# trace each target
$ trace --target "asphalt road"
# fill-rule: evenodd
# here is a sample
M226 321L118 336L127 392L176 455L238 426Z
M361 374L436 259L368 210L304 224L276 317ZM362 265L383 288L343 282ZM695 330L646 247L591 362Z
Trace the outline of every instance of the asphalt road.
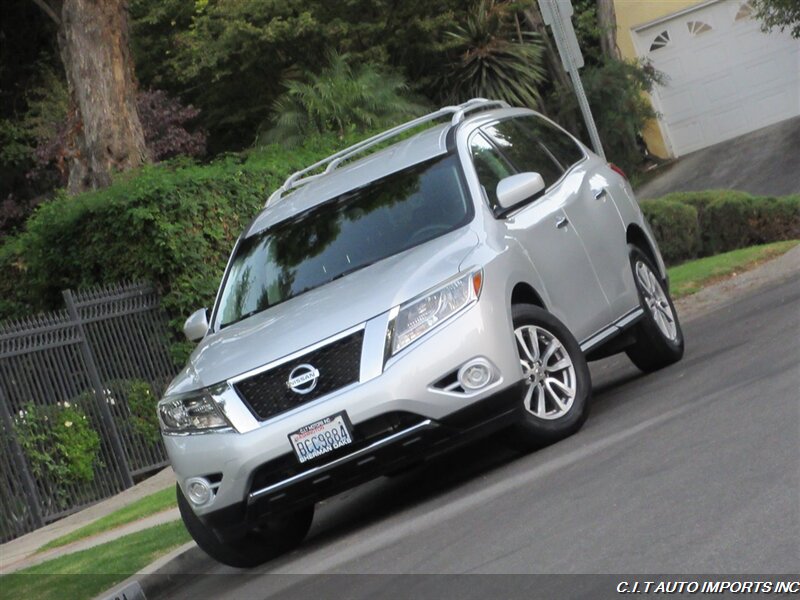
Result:
M397 478L378 480L327 502L318 509L310 536L301 548L260 568L243 572L218 565L194 549L194 574L168 595L175 598L331 597L311 587L333 584L339 597L384 598L426 578L359 577L283 578L273 574L468 574L595 573L800 573L800 281L796 276L742 296L684 324L688 352L682 362L652 375L642 375L622 356L592 364L595 392L592 413L583 431L567 440L524 457L507 450L499 439L488 440ZM470 582L459 597L486 597L486 578L460 578ZM501 578L509 586L531 586L529 578ZM452 590L453 577L431 585Z
M656 177L636 190L638 199L657 198L671 192L722 189L742 190L756 195L777 196L800 192L800 154L796 150L800 145L800 117L795 117L697 151L681 157L672 163L660 168Z

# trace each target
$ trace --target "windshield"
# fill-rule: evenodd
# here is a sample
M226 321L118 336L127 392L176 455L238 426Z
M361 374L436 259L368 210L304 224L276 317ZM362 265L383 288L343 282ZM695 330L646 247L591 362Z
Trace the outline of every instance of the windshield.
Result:
M239 244L224 284L217 317L222 328L347 274L461 227L472 218L472 208L463 185L456 155L448 155L389 176L325 202L244 240Z

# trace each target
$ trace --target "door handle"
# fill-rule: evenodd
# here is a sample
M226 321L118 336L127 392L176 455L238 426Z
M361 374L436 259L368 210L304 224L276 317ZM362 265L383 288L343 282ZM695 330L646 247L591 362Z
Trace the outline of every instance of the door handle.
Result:
M599 200L606 196L607 192L607 187L603 187L599 189L594 191L594 198L595 200Z
M556 223L556 227L560 229L566 227L569 223L569 222L566 216L561 216L557 218Z

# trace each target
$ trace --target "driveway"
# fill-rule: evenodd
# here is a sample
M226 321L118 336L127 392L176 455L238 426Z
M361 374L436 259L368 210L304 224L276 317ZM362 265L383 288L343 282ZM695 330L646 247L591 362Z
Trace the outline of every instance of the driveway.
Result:
M637 197L641 199L659 197L671 192L713 189L737 189L758 195L777 196L800 192L800 116L683 156L672 164L662 168L663 172L637 190Z

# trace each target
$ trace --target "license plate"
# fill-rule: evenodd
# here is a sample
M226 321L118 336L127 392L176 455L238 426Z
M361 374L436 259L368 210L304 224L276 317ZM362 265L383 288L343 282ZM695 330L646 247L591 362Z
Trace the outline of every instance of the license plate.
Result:
M288 436L299 462L303 463L327 454L352 443L352 436L347 415L343 412L325 418L310 424L293 433Z

